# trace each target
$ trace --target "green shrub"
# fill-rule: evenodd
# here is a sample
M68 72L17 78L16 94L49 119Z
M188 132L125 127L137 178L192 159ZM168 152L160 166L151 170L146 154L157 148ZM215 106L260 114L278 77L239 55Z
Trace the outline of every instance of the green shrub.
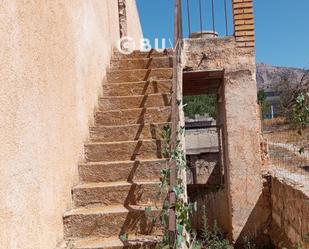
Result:
M214 95L201 95L197 96L185 96L183 102L184 100L184 112L186 117L194 118L196 114L203 115L207 114L211 117L215 119L216 119L217 113L217 97Z

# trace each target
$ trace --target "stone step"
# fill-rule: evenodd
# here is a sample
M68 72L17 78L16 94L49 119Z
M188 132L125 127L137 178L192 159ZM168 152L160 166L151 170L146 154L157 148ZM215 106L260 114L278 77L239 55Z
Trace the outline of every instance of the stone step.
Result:
M150 159L155 159L162 158L163 142L159 140L141 140L137 141L114 142L106 143L89 143L85 145L85 157L88 162L113 161L122 161Z
M126 207L122 206L108 206L106 207L82 207L74 209L65 213L63 217L64 229L64 234L66 239L80 237L78 238L93 237L98 236L104 238L116 236L123 234L148 235L161 235L160 218L159 220L160 211L154 207L150 209L146 206L130 206Z
M76 207L83 206L91 205L95 205L99 204L104 206L111 205L153 205L162 204L164 199L166 198L166 194L160 196L160 182L158 182L159 178L154 182L136 182L132 183L126 182L93 183L87 183L79 185L73 188L73 200Z
M161 236L132 236L130 234L128 240L123 242L118 238L120 237L112 237L104 239L104 238L97 237L82 239L77 239L70 241L71 248L78 249L134 249L154 249L157 243L161 240Z
M173 66L173 59L172 57L168 57L163 57L143 58L126 59L116 60L112 60L111 63L111 68L114 70L124 70L143 69L164 68L172 68Z
M140 81L144 81L165 80L171 80L173 75L173 70L170 68L159 68L155 69L145 69L125 70L121 70L109 71L107 74L107 82L110 83L133 82Z
M112 141L116 142L125 141L131 141L145 139L162 139L162 131L164 127L169 125L169 123L163 123L159 124L141 124L114 126L100 126L90 127L90 138L91 142L108 142Z
M116 97L115 96L111 97L106 97L100 98L99 103L99 110L105 111L112 110L127 109L140 108L155 107L170 106L171 96L170 94L152 94L150 95L126 96Z
M169 122L171 117L171 107L152 107L150 108L141 108L121 110L109 111L97 111L95 114L95 125L115 126L116 125L140 124L149 123L162 123Z
M148 52L144 52L137 50L136 50L129 54L128 55L121 53L117 50L114 51L113 55L113 59L117 60L118 59L125 59L140 58L144 58L163 57L169 57L173 55L173 53L172 49L166 49L165 51L161 52L155 51L157 50L152 50Z
M104 84L103 86L103 90L104 96L126 96L139 95L154 94L158 93L167 94L171 93L172 81L170 80L166 80L162 81L144 81L136 82L124 83Z
M79 176L81 182L100 182L123 181L138 181L155 180L160 179L160 172L162 168L168 167L167 159L155 159L157 160L126 161L104 162L100 162L84 163L79 165Z

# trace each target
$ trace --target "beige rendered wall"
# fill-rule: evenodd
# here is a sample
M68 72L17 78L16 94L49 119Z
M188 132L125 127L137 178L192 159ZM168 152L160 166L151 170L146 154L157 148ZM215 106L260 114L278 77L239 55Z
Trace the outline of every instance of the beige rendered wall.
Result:
M116 0L51 0L47 1L37 0L3 0L0 4L0 53L1 57L0 74L0 170L1 174L0 189L0 249L53 249L62 238L62 213L71 206L70 189L77 180L77 162L82 159L83 142L87 139L89 125L92 121L93 112L109 62L112 50L119 37L118 14L118 4ZM136 39L141 34L139 20L135 18L129 23L135 27L130 29ZM132 15L136 16L134 2L132 1Z
M260 125L257 102L255 52L254 48L249 47L239 48L235 37L227 37L223 38L195 39L186 39L184 45L184 65L195 70L208 70L225 69L224 82L222 89L223 93L220 97L221 107L220 112L223 117L224 123L224 136L225 164L227 168L226 182L229 201L230 231L230 238L235 242L239 241L241 232L246 225L258 202L262 193L261 161L260 142ZM204 52L208 57L204 60Z
M138 11L136 3L136 0L126 0L127 6L127 28L128 36L133 38L135 41L139 41L141 37L142 31L141 25L139 25L140 21L139 14L138 16Z

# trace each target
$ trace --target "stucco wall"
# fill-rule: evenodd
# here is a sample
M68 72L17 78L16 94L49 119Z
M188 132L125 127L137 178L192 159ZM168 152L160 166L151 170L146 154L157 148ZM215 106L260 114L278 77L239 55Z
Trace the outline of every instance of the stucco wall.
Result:
M136 4L136 0L126 0L127 6L127 28L128 36L133 38L135 41L139 41L141 37L142 31L142 29L140 23L140 19L138 13L137 5Z
M184 46L184 61L185 67L195 70L225 70L224 81L222 88L221 101L219 114L221 114L224 125L224 140L225 164L227 168L226 181L229 201L230 231L230 238L235 242L240 239L240 235L256 205L262 193L261 161L260 144L260 125L257 102L255 52L254 48L239 48L234 36L224 38L194 39L186 40Z
M92 121L92 116L110 58L112 49L119 37L118 14L118 5L116 0L71 0L61 1L23 0L3 0L0 4L0 53L1 57L0 74L0 135L1 145L0 170L1 174L0 189L0 249L53 249L62 238L62 213L72 205L70 191L77 178L77 162L82 159L83 142L87 139L89 125ZM130 22L130 29L135 38L141 35L139 21L136 17L134 1L131 1L133 18Z

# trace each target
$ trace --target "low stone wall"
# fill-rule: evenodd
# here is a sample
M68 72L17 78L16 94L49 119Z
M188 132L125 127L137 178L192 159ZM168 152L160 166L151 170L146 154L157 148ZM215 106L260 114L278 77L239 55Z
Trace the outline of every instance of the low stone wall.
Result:
M287 248L291 248L299 244L303 248L309 248L309 241L308 243L309 235L309 184L305 176L289 173L287 177L284 171L277 171L272 174L271 185L272 220L271 237L276 246L280 248L286 247Z
M235 248L244 248L244 238L248 239L259 248L266 248L273 244L276 248L280 248L295 249L293 248L305 249L309 249L309 185L308 176L289 172L283 170L273 169L270 173L263 174L264 183L263 191L255 207L247 220L246 224L242 230L239 239L235 245ZM203 223L202 217L206 214L211 228L215 220L224 233L227 233L230 228L227 219L229 212L227 204L227 193L225 188L221 188L215 189L215 185L209 186L199 184L199 186L190 186L188 190L189 197L192 202L197 202L198 212L193 215L193 227L198 230L202 229Z

